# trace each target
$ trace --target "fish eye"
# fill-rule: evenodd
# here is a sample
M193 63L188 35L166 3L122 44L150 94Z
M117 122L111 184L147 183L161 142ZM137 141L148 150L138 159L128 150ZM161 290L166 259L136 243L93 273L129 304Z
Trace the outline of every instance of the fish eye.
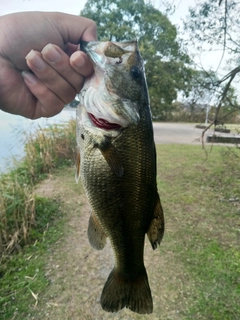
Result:
M136 80L140 78L141 76L141 71L139 67L137 66L133 66L130 71L130 73L133 78L134 79Z

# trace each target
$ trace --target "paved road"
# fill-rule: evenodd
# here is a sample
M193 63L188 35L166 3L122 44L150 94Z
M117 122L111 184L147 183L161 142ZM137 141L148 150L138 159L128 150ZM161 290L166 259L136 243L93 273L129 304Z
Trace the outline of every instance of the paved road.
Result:
M201 144L201 138L202 130L200 129L195 128L194 124L172 123L155 123L157 122L153 123L155 142L157 144ZM205 140L206 142L206 137Z

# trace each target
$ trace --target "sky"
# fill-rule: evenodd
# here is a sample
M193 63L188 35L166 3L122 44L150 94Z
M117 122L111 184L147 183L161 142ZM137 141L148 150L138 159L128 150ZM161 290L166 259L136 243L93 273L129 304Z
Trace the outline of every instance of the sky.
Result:
M0 0L0 16L6 14L17 12L30 11L55 11L67 13L77 15L79 15L85 4L87 0L24 0ZM195 6L195 0L170 0L175 7L175 13L169 17L169 18L173 24L181 24L181 20L185 17L188 11L188 6ZM159 0L151 0L150 2L158 9L161 11L166 8L161 4L165 1ZM149 2L149 0L145 0L145 2Z
M30 11L55 11L67 13L77 15L79 15L85 4L87 0L22 0L0 0L0 16L6 14L15 12ZM169 1L175 6L175 13L169 17L171 22L176 25L180 25L182 20L187 15L189 6L195 6L197 0L173 0ZM203 57L203 62L201 59L201 63L203 63L204 68L208 69L210 67L217 68L218 64L218 59L216 59L216 53L207 55ZM165 1L159 0L151 0L152 4L161 11L165 9L162 4ZM150 0L144 0L147 2ZM219 59L220 62L220 56Z
M29 11L56 11L61 12L78 15L83 8L87 0L26 0L1 0L0 7L0 15L16 12ZM175 3L176 11L171 20L176 23L180 21L186 14L188 10L189 5L194 5L196 0L173 0L173 3ZM155 5L157 9L161 9L161 4L162 0L152 0L153 5Z
M86 2L87 1L81 0L27 0L1 0L0 7L0 15L8 14L11 13L15 12L32 11L56 11L61 12L78 15L83 8Z
M86 0L37 0L1 0L0 9L0 15L16 12L29 11L56 11L63 12L71 14L79 14L83 8L86 2ZM176 8L176 12L174 15L174 19L177 21L184 17L187 12L187 8L191 5L195 5L195 0L172 0ZM162 0L151 0L152 4L157 7L155 8L161 9L161 4Z
M0 0L0 16L6 14L15 12L30 11L55 11L67 13L77 15L79 15L85 4L87 0ZM169 0L175 7L175 13L169 17L171 22L176 25L180 25L183 23L181 21L185 18L188 13L188 7L195 7L196 3L196 0ZM201 65L206 70L210 68L213 70L217 70L219 63L221 59L221 53L210 52L195 57L194 59L196 63ZM162 0L151 0L152 4L161 11L165 9L161 4L165 2ZM239 92L240 95L240 88L237 88ZM144 0L147 2L150 0Z

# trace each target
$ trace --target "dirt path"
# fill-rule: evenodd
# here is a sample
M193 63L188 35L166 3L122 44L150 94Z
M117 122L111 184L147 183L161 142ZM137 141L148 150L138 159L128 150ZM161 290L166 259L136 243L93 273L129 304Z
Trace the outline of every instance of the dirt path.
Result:
M146 238L145 249L145 263L148 274L154 302L154 314L147 316L138 315L126 309L114 314L108 313L102 310L99 302L101 291L109 273L113 266L113 254L109 242L103 251L98 252L90 247L87 237L87 227L90 207L86 198L83 194L81 185L76 185L73 176L73 167L44 181L36 191L40 196L60 197L63 204L62 208L66 216L65 234L49 253L49 259L46 269L46 276L50 282L48 290L43 296L39 295L39 304L36 311L36 316L30 319L74 320L131 319L149 319L153 320L182 319L180 313L187 308L188 300L183 295L182 286L183 280L185 289L189 282L189 289L193 285L184 273L184 269L181 265L168 251L168 243L164 240L160 249L153 251ZM167 225L169 232L176 226Z

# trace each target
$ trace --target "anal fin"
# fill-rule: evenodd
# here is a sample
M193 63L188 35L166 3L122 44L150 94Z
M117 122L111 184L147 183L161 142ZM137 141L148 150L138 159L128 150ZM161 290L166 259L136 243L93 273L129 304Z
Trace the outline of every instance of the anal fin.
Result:
M164 216L163 211L158 193L156 193L155 207L154 212L153 218L151 222L148 230L147 233L148 238L151 244L153 249L155 250L160 243L163 237L164 231Z
M98 250L102 250L104 247L106 243L106 239L107 237L96 215L92 212L90 218L89 217L88 232L88 238L91 245L94 249Z

